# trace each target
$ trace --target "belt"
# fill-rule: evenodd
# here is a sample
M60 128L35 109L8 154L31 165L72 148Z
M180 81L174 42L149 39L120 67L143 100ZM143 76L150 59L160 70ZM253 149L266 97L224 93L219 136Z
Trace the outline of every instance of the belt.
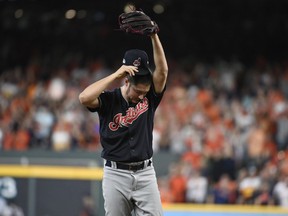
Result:
M146 169L144 168L151 166L152 162L152 160L145 161L135 164L126 164L112 161L106 160L105 166L111 167L113 168L126 170L133 171L137 171L142 169ZM148 165L145 165L146 164Z

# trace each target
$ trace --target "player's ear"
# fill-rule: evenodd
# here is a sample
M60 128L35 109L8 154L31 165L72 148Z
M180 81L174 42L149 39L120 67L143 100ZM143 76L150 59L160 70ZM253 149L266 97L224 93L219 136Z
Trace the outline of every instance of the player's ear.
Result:
M124 81L125 85L128 86L129 85L129 81L127 77L126 77Z

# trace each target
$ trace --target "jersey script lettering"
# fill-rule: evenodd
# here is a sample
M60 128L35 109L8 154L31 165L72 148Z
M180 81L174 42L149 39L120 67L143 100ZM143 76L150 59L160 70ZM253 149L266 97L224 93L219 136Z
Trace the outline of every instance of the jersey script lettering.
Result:
M114 131L118 130L118 128L123 126L128 127L128 125L130 125L142 114L146 111L148 110L148 100L146 97L134 107L130 107L126 112L126 116L122 116L122 113L120 113L116 114L113 118L113 122L110 122L109 125L110 130Z

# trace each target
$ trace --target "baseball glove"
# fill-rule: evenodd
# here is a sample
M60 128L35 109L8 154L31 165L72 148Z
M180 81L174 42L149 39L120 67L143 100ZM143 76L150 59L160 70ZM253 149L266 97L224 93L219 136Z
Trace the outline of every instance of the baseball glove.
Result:
M144 12L135 10L127 13L122 13L119 17L119 23L120 29L127 33L134 34L144 35L149 36L151 35L159 32L159 28L155 21L152 21L150 17L145 14Z

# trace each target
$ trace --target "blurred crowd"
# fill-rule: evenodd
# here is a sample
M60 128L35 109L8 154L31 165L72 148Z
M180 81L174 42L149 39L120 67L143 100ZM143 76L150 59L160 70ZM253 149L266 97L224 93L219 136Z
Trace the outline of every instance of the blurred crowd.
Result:
M154 152L166 151L180 156L180 160L170 166L169 175L159 178L159 185L163 203L172 202L231 204L281 205L288 208L288 62L273 63L259 57L254 64L245 65L236 59L230 61L220 60L209 63L187 59L181 63L169 58L169 78L165 95L156 113L154 132ZM0 151L23 151L31 149L40 149L52 151L71 151L75 150L96 151L102 150L99 138L99 120L97 114L91 113L79 103L78 94L89 84L113 72L115 68L107 67L104 59L96 58L80 66L72 57L64 66L47 70L37 59L33 60L25 67L17 67L4 70L0 74ZM119 82L110 88L120 86Z
M260 56L253 65L247 66L236 60L228 62L220 60L212 64L204 64L199 62L180 70L177 64L170 66L170 77L169 88L157 114L155 124L155 146L158 151L169 151L180 154L181 161L171 166L168 178L159 178L159 184L162 191L163 202L176 202L236 204L279 205L288 208L288 108L287 104L288 88L288 63L270 63Z

